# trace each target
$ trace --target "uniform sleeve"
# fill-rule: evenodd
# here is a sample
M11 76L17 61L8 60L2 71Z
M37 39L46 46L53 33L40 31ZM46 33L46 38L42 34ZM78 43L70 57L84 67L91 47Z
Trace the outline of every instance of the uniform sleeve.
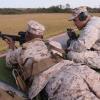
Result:
M87 50L85 49L89 49L94 45L92 44L96 44L95 43L98 39L99 35L99 31L96 27L90 26L91 27L86 27L85 29L80 32L80 38L79 36L78 40L71 42L70 47L69 45L69 50L76 51L77 52L81 52Z
M28 58L24 65L24 69L23 70L27 73L24 73L24 78L25 80L30 77L31 77L31 76L33 69L33 59L32 58Z
M13 64L19 63L18 62L17 60L19 53L20 55L21 49L14 49L16 50L9 49L9 50L6 56L6 64L8 68L12 68Z

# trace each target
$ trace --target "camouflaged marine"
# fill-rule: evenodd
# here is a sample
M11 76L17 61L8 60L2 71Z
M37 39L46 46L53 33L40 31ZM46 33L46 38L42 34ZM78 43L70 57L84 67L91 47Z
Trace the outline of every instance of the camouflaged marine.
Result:
M98 69L100 69L100 17L90 16L86 8L87 7L81 6L83 7L75 8L73 11L73 16L69 19L72 20L73 20L75 24L80 31L80 35L78 39L71 42L69 48L68 48L70 52L68 52L68 59L72 60L76 62L79 62L84 63L88 65L93 68Z
M51 67L57 63L62 60L62 54L59 50L63 52L62 47L59 42L53 41L44 41L43 38L43 34L45 29L44 26L39 23L35 21L29 21L26 33L26 43L24 43L22 47L16 48L12 40L8 39L7 42L9 44L9 48L8 52L6 56L6 62L8 67L12 69L13 69L12 73L16 81L17 86L23 91L28 93L28 90L32 83L34 79L34 76L37 75L43 71L49 69L47 68Z

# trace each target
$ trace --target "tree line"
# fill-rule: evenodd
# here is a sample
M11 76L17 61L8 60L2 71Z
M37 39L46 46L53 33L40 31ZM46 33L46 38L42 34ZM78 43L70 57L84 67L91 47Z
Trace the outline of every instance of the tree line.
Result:
M71 13L72 9L73 8L68 7L62 8L62 6L60 5L58 6L52 6L48 8L0 8L0 14L22 14L35 13ZM100 8L92 8L88 7L89 12L94 13L100 13Z

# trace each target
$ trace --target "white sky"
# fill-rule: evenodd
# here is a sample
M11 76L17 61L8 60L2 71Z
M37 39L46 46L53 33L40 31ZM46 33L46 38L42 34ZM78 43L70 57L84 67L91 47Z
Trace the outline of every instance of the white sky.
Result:
M0 8L34 8L43 7L47 7L45 8L55 5L60 5L58 4L66 5L68 2L70 4L72 8L78 7L82 5L83 6L98 7L100 7L100 0L0 0Z

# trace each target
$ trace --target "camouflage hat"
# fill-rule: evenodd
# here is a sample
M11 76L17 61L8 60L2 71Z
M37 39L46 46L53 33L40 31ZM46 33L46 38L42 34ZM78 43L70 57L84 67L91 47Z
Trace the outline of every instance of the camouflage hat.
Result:
M36 21L32 20L28 22L27 27L27 31L33 34L38 35L43 35L44 31L45 31L45 27L43 25Z
M74 8L72 11L72 15L69 19L69 20L73 20L74 19L82 12L84 12L87 16L88 14L87 7L85 6L80 6L82 7Z

